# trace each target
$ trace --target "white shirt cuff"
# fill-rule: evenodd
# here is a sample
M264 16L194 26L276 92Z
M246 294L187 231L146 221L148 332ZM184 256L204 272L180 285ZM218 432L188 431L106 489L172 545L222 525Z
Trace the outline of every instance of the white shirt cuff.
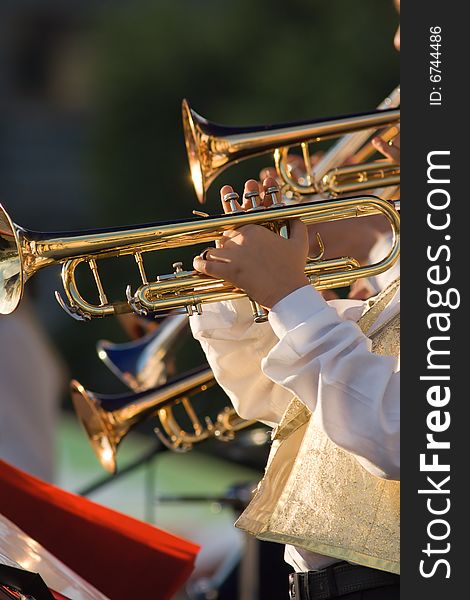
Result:
M311 319L318 313L326 308L327 304L323 297L310 285L306 285L303 287L299 288L285 297L276 304L269 313L269 321L274 332L280 340L290 331L294 329L307 320Z

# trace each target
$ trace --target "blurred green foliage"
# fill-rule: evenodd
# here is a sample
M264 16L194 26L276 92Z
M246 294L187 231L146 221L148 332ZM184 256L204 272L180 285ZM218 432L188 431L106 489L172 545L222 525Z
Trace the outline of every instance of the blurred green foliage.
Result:
M393 47L393 34L398 22L391 0L363 0L356 2L313 0L274 1L270 0L195 0L135 2L124 8L104 12L95 31L94 45L96 98L94 163L103 223L116 222L123 223L188 216L196 204L189 178L181 125L180 102L186 96L194 108L208 119L228 125L241 125L282 122L370 110L398 84L398 56ZM241 182L243 176L256 176L259 164L270 164L267 157L254 164L246 163L240 173L229 172L217 182ZM209 212L218 211L216 183L209 194Z

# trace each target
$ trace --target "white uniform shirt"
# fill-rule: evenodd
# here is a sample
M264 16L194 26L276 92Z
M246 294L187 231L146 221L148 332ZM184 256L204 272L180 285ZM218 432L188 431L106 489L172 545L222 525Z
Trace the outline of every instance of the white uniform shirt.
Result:
M400 276L400 259L393 266L384 272L370 278L368 280L372 287L373 293L378 293ZM393 238L391 232L382 234L372 248L369 254L369 263L371 264L380 262L389 252L393 242Z
M399 358L372 355L370 341L360 330L356 323L364 311L365 303L361 301L339 300L327 303L313 287L305 286L292 293L273 307L269 314L269 323L254 324L247 299L204 306L203 315L191 317L190 322L194 337L200 341L216 379L228 395L240 416L277 425L294 394L313 411L316 424L321 427L332 441L354 455L363 466L376 476L394 479L399 479ZM286 559L298 572L322 568L336 561L304 550L286 547ZM399 311L399 289L372 328L378 327Z

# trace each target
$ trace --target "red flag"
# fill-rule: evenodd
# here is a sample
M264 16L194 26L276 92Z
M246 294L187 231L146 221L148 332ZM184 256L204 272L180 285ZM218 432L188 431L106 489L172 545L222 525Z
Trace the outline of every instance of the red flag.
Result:
M128 600L132 598L149 597L161 600L170 600L191 574L199 547L193 543L135 519L55 487L25 473L0 460L0 512L17 525L85 579L113 600Z

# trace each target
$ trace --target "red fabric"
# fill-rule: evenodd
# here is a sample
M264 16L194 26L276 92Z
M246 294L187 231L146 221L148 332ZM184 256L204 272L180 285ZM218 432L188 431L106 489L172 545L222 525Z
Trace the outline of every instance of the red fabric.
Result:
M199 549L197 545L145 523L62 490L33 477L0 460L0 512L17 525L77 573L113 600L129 600L133 598L152 598L160 600L170 600L192 572L195 557Z

